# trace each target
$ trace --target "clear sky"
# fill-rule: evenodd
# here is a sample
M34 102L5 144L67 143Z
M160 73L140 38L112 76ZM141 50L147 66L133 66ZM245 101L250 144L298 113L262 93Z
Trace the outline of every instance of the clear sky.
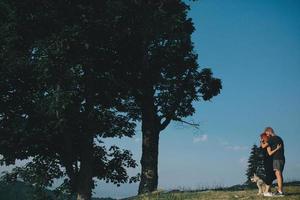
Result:
M159 159L159 188L168 189L184 188L193 189L204 187L225 186L242 183L246 180L245 173L250 150L253 144L258 144L260 134L266 126L272 126L278 135L282 137L286 146L286 166L284 174L287 180L300 180L300 75L300 0L200 0L192 3L189 15L194 21L196 30L193 36L196 51L199 55L199 64L203 67L210 67L216 76L222 79L224 89L221 94L210 102L195 102L196 114L190 119L200 123L199 130L189 127L174 123L161 133ZM95 196L104 196L123 197L136 194L138 184L126 185L117 188L111 185L99 183L95 191ZM139 163L141 148L141 133L139 129L136 138L128 140L121 140L116 143L132 150L135 157Z
M286 151L286 166L284 174L287 180L300 180L300 75L300 0L201 0L194 2L189 2L191 9L189 15L194 21L196 30L193 36L196 51L199 55L199 66L212 68L215 76L222 79L223 87L221 94L210 102L195 102L196 111L195 115L187 120L192 120L201 124L199 129L174 123L161 133L159 157L159 188L166 189L198 189L204 187L226 186L243 183L246 179L245 173L250 150L253 144L258 144L260 134L266 126L272 126L277 134L284 139ZM103 197L123 197L135 195L139 184L123 185L118 188L113 185L100 182L94 191L94 196ZM107 141L107 144L116 144L131 150L139 164L141 153L141 132L139 127L136 136L132 139L113 140ZM132 174L140 172L140 167L135 170L130 170Z

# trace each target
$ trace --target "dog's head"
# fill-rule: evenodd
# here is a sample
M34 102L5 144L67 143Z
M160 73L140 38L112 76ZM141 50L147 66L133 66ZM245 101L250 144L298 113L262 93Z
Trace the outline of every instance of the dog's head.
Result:
M254 173L253 177L250 178L251 182L257 182L260 178L255 174Z

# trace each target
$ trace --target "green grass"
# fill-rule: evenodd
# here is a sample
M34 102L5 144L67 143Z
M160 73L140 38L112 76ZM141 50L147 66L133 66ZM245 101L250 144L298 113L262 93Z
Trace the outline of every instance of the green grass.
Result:
M263 197L257 195L257 189L247 189L236 191L231 191L233 190L227 191L226 189L220 190L211 190L195 192L190 191L188 192L177 192L171 193L159 192L155 192L151 194L138 196L129 198L126 200L231 200L238 199L253 200L272 199L276 198L287 200L300 200L300 185L295 185L293 186L286 186L284 189L286 193L286 197ZM273 191L275 190L273 187Z

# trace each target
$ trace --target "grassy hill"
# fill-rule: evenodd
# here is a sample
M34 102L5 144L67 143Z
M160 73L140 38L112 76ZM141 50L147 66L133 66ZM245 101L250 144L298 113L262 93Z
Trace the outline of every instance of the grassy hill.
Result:
M220 188L211 190L191 191L178 191L165 192L163 191L159 192L155 192L151 194L132 197L124 199L122 200L233 200L237 199L252 200L264 200L269 198L266 197L257 196L257 188L249 188L242 185L238 185L227 188ZM17 182L13 184L5 184L0 182L0 200L32 200L32 193L33 189L31 186L27 185L22 182ZM290 200L300 200L300 182L291 182L285 184L285 188L286 196L279 199ZM114 199L108 198L94 198L91 200L112 200ZM48 192L51 193L50 189Z
M254 188L232 187L228 188L218 189L213 190L193 191L188 191L166 192L155 192L149 195L144 195L123 199L124 200L233 200L237 199L250 200L263 200L275 198L273 197L267 197L257 196L258 189ZM285 187L286 197L278 197L276 198L287 200L300 200L300 182L287 183ZM274 187L273 190L274 192Z

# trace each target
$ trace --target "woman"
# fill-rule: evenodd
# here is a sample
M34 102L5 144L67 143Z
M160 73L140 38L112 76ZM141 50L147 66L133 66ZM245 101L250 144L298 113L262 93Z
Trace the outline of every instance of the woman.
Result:
M276 178L275 173L273 167L273 157L272 155L282 147L279 145L273 150L271 150L271 148L268 143L268 142L270 138L266 133L262 133L260 136L261 140L261 145L260 145L263 151L264 157L264 164L265 172L266 178L265 176L266 189L264 195L265 196L272 196L272 193L271 195L270 190L272 183Z

